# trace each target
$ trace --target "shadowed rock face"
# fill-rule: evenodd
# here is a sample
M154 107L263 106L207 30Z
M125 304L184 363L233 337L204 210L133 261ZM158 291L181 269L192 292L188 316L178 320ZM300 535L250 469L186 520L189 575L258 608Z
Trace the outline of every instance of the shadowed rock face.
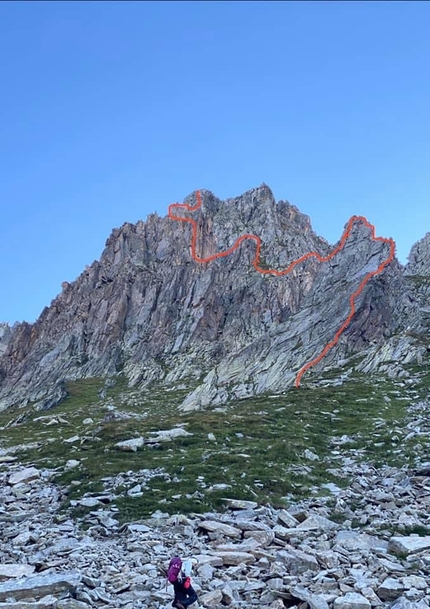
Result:
M430 232L427 232L424 237L412 246L408 259L408 263L405 269L406 274L410 275L429 276L430 274Z
M61 292L34 324L0 325L0 409L30 400L41 402L40 407L49 407L64 397L64 380L115 374L122 369L133 386L144 387L156 380L170 385L180 379L204 379L198 389L185 400L184 408L193 408L268 391L280 391L290 386L303 365L317 356L340 328L350 312L350 297L368 272L374 271L389 255L389 245L371 240L371 231L363 224L355 223L343 249L328 262L320 263L315 257L305 261L284 277L261 275L252 267L256 245L248 240L229 256L201 264L191 259L191 225L154 215L134 225L127 223L112 232L99 261L95 261L72 283L65 283ZM193 213L180 209L174 213L195 219L198 227L197 252L202 258L230 248L239 236L251 232L262 238L261 265L283 270L290 262L312 250L326 257L334 248L313 232L309 218L288 202L276 202L270 189L264 184L236 198L222 201L206 190L201 191L202 207ZM381 275L371 279L355 302L356 314L336 345L306 376L337 364L353 354L362 353L368 370L373 371L391 356L394 348L407 353L410 361L418 360L423 349L406 336L400 346L395 341L408 326L423 328L421 299L395 259ZM430 274L429 235L413 247L407 274ZM395 342L382 356L378 351L391 340ZM194 193L185 202L196 205Z

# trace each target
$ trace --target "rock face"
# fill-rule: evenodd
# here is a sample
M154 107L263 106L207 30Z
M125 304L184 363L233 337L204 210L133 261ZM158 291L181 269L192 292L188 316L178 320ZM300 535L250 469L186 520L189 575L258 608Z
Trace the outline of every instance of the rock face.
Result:
M406 266L406 273L410 275L429 276L430 274L430 232L427 232L425 236L421 240L414 244L408 257L408 263Z
M370 227L355 221L341 251L325 263L311 256L284 276L262 275L251 265L255 255L255 242L246 241L228 256L201 265L190 257L191 227L184 223L150 214L146 222L127 224L113 231L99 261L95 261L72 283L64 283L62 293L42 312L35 324L0 325L0 409L35 401L38 409L48 409L66 396L65 380L114 375L122 370L132 387L145 388L155 381L170 386L180 380L202 381L183 403L184 410L269 391L282 391L293 384L301 368L319 355L334 338L351 311L351 297L368 273L374 273L390 253L387 242L372 240ZM420 362L428 350L421 338L428 330L429 313L424 304L430 287L417 286L410 275L430 275L429 235L413 248L406 274L395 258L380 275L372 277L354 301L355 314L336 345L306 375L306 379L326 367L344 365L352 355L362 354L361 369L369 372L380 369L394 375L404 373L399 367L403 363ZM287 201L276 202L270 189L265 184L236 198L222 201L208 191L201 191L202 207L194 212L177 211L197 221L196 249L203 258L229 249L240 236L251 232L262 239L260 266L284 270L294 260L312 251L327 257L334 248L313 232L309 219ZM194 193L185 201L194 206L197 197Z
M7 347L7 345L12 333L12 331L9 325L4 323L0 323L0 356L4 353Z

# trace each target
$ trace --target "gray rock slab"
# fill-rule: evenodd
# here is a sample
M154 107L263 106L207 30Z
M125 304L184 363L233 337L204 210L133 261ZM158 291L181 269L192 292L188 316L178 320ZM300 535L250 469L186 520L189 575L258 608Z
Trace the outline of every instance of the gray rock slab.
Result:
M207 564L212 566L215 567L219 567L223 565L223 562L221 558L216 555L202 554L193 554L194 558L197 560L197 564L199 567Z
M413 588L420 590L425 590L430 583L423 577L415 575L409 575L401 578L402 583L406 589Z
M244 531L244 538L247 539L251 538L257 541L260 546L265 547L269 546L273 541L275 536L273 531L258 531Z
M329 606L327 602L322 596L312 593L303 586L297 586L290 588L290 592L294 597L299 599L308 603L309 607L312 609L329 609Z
M176 438L185 437L190 437L194 435L190 432L188 432L180 427L174 428L169 430L165 430L154 432L152 431L153 437L144 440L151 443L156 442L156 443L161 442L167 442L171 441Z
M223 599L223 595L221 590L214 590L204 594L199 597L199 603L204 607L214 607L220 603Z
M289 528L293 528L299 524L299 522L291 513L284 509L280 509L277 515L279 521L285 526Z
M403 537L399 536L393 537L389 540L388 551L393 552L398 552L402 553L411 554L422 551L423 550L430 549L430 536L424 536L422 537L413 535L411 536Z
M134 438L116 443L114 446L120 450L127 452L136 452L138 448L141 448L144 444L144 439L141 437L137 438Z
M56 574L39 575L18 580L4 582L0 584L0 601L6 601L9 597L13 597L19 600L28 597L32 597L38 600L49 594L56 595L74 588L78 585L81 580L81 574L78 572L68 572Z
M337 535L336 540L337 544L350 551L363 550L367 551L376 548L383 548L387 546L387 542L384 541L375 536L364 533L358 534L352 531L345 535Z
M218 557L222 559L224 565L229 565L252 564L257 560L253 554L246 552L239 552L229 551L227 552L217 552Z
M391 601L396 599L402 595L405 589L404 585L401 581L391 577L387 577L382 583L376 590L377 594L381 600L387 601Z
M390 609L428 609L429 605L423 600L415 601L411 601L402 596L390 604Z
M251 520L242 519L238 519L233 521L234 526L244 531L272 531L271 527L267 524L263 522Z
M35 571L35 567L27 564L12 563L10 564L0 564L0 581L15 578L27 577L31 575Z
M334 529L339 527L339 525L328 519L324 517L317 515L312 515L302 522L296 526L301 530L327 530Z
M78 600L71 598L67 598L69 599L63 599L58 601L56 605L56 609L88 609L88 604Z
M228 508L236 510L243 510L248 509L253 510L258 507L258 503L253 501L236 499L227 498L223 498L223 502L225 503Z
M0 602L0 609L58 609L57 598L52 595L47 595L39 601L35 602L16 601L6 602ZM86 609L88 609L88 605L85 605Z
M339 597L335 599L333 605L334 609L371 609L371 602L365 597L361 594L354 592L348 592L343 596Z
M276 559L282 562L286 565L289 574L294 575L298 575L306 572L307 571L319 571L319 565L317 559L313 556L293 547L289 546L286 549L278 551L276 554Z
M39 471L34 467L30 467L21 469L11 474L8 481L10 485L15 485L24 482L28 482L36 479L40 477Z
M226 536L236 538L241 536L241 530L226 524L216 521L208 520L199 522L198 526L201 528L211 532L219 532Z

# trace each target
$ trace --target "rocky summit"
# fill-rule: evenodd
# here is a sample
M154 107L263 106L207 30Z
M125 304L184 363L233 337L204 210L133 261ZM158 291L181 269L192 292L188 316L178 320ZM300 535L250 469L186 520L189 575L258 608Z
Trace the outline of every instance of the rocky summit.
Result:
M62 291L33 324L21 323L0 326L0 409L32 403L46 409L65 398L67 380L123 374L130 386L144 391L156 383L168 387L183 381L193 386L181 405L186 410L255 395L286 390L293 385L300 369L318 356L333 341L351 311L351 298L369 272L374 274L355 299L352 320L322 359L307 371L302 382L310 381L327 368L351 366L367 373L382 371L395 376L408 374L403 364L420 363L428 353L429 287L425 278L430 275L429 234L412 247L409 265L404 269L394 258L379 275L376 271L389 255L388 243L372 239L371 228L356 221L340 251L324 263L310 256L282 277L257 272L253 265L256 243L248 240L229 255L201 265L191 257L192 232L190 224L151 214L144 223L126 224L113 231L100 258L85 269L73 283L64 282ZM208 191L200 190L201 208L176 212L197 222L196 249L201 259L228 250L242 234L255 234L262 240L260 267L281 270L311 251L327 258L335 248L313 232L309 218L285 200L276 202L266 184L223 202ZM184 201L196 207L196 192Z
M405 268L391 254L389 239L375 239L368 221L358 218L348 222L338 244L331 245L313 232L309 218L287 201L276 202L266 184L223 202L204 189L173 208L178 218L153 216L113 231L101 256L45 308L35 323L0 324L0 609L166 609L172 605L173 591L165 576L172 555L196 559L192 580L199 599L191 608L316 609L429 609L430 605L430 369L429 362L430 232L414 245Z

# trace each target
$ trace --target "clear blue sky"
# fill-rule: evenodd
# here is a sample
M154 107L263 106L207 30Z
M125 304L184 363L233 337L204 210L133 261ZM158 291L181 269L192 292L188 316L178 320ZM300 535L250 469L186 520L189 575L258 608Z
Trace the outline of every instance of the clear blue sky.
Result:
M155 211L164 216L170 203L180 201L197 188L207 188L222 198L233 197L265 181L278 199L287 199L311 217L314 230L334 245L351 215L365 215L376 227L377 235L395 238L399 260L405 264L411 245L430 230L430 2L115 2L0 2L0 212L0 321L33 321L61 290L62 281L75 281L86 265L99 258L111 230L127 221L134 222Z

